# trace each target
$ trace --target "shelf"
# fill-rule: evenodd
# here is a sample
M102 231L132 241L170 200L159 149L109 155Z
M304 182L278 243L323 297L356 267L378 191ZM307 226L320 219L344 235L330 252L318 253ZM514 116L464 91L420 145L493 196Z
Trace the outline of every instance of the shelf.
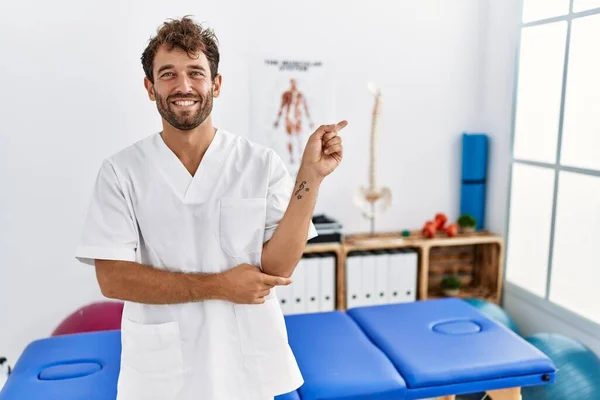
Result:
M445 276L452 275L457 276L463 285L463 293L459 297L478 297L496 303L500 303L502 282L502 262L503 242L500 237L488 234L481 234L458 238L432 239L423 250L425 257L421 265L421 292L422 298L437 298L442 297L440 286L441 279Z
M418 231L414 232L411 232L411 236L405 239L406 242L410 242L417 243L431 247L438 246L455 246L479 244L490 243L501 243L503 239L498 236L485 231L470 233L463 233L459 234L455 237L449 237L443 233L439 233L432 238L426 238Z
M409 237L403 237L401 232L394 232L378 233L374 235L366 234L361 234L347 235L344 240L344 246L348 249L363 249L367 248L372 249L406 247L429 246L454 246L487 243L494 243L503 242L500 237L486 231L482 231L471 233L461 233L454 237L449 237L443 233L439 233L432 238L428 238L422 235L420 231L411 231Z
M346 261L348 254L354 251L363 251L404 248L411 248L418 253L418 269L417 300L446 297L441 292L439 285L443 276L452 274L458 276L464 286L457 298L478 298L499 304L501 299L503 272L502 264L504 247L503 238L486 231L480 231L472 233L461 233L454 237L449 237L443 233L438 233L434 238L426 238L418 231L411 231L409 237L403 237L401 232L385 232L372 235L367 233L346 235L341 243L316 243L307 245L304 253L335 253L337 259L336 266L336 309L346 310Z
M342 243L316 243L312 244L309 244L305 247L304 254L317 253L325 253L332 252L337 253L342 250Z
M407 243L399 233L382 233L374 235L364 234L347 235L344 239L344 246L347 252L362 250L374 250L396 248L409 247L413 245Z

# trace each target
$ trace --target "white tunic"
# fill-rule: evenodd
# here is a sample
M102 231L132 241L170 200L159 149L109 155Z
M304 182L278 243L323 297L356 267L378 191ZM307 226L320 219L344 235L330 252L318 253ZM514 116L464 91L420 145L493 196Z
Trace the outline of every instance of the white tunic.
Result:
M105 160L101 166L76 256L82 263L93 264L93 259L105 259L133 261L159 268L189 272L218 273L243 263L260 266L262 246L273 234L288 205L295 183L274 151L223 130L218 130L193 177L168 147L157 132ZM123 315L121 368L118 384L118 400L261 400L295 390L304 382L288 343L285 323L276 293L274 289L262 305L244 305L218 300L171 305L152 305L126 302ZM318 234L311 222L307 240Z

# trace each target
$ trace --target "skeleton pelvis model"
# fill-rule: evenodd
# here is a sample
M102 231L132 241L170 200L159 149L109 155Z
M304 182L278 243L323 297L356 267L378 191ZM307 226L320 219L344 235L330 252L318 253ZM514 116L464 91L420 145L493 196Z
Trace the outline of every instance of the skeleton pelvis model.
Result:
M392 193L390 188L386 187L378 187L376 183L376 163L377 153L376 149L377 141L377 127L380 110L381 98L381 90L371 82L368 86L369 91L374 95L375 101L372 114L372 118L370 138L370 156L369 185L366 187L359 187L358 191L354 199L354 203L362 212L365 217L372 220L378 215L384 212L391 206L392 198Z

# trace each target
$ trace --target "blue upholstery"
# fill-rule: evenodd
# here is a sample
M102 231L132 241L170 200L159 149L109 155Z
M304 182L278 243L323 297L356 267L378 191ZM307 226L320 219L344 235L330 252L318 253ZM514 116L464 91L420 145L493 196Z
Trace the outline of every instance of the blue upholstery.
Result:
M387 357L369 341L359 328L345 313L336 311L327 313L303 314L287 316L286 321L290 345L296 357L305 381L304 385L298 389L302 400L356 399L359 395L372 400L402 399L406 390L404 381Z
M499 388L547 384L554 381L556 370L550 359L539 350L504 326L486 317L475 308L460 300L447 299L420 302L357 308L346 311L286 316L290 345L299 363L305 382L297 391L276 397L276 400L387 400L420 399L446 395L479 392ZM106 331L51 337L32 342L24 351L0 394L0 400L42 399L49 400L115 400L120 361L120 331Z
M120 365L121 338L120 331L108 331L65 335L42 339L31 343L22 354L2 391L0 391L0 400L46 399L51 400L115 400L117 393L117 382ZM275 397L275 400L300 400L299 394L296 391Z
M301 400L301 399L297 391L293 391L293 392L288 393L277 396L276 396L274 400Z
M0 400L40 399L57 400L73 400L77 399L96 400L115 400L117 390L116 386L120 365L120 354L121 348L120 331L103 331L105 332L86 333L58 336L39 340L29 344L20 357L0 394Z
M410 398L434 397L449 394L471 393L489 389L543 384L554 380L555 368L549 358L509 329L485 316L469 304L459 299L442 299L429 301L356 308L347 311L348 315L357 322L366 334L389 358L406 381Z

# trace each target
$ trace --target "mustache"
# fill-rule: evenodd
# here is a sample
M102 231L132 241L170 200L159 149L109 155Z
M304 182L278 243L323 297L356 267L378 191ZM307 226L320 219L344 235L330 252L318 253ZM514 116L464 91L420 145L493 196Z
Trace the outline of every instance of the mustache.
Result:
M188 94L189 95L174 95L167 97L166 101L170 103L171 102L175 99L182 100L180 99L187 100L193 100L197 101L202 102L203 98L201 96L197 96Z

